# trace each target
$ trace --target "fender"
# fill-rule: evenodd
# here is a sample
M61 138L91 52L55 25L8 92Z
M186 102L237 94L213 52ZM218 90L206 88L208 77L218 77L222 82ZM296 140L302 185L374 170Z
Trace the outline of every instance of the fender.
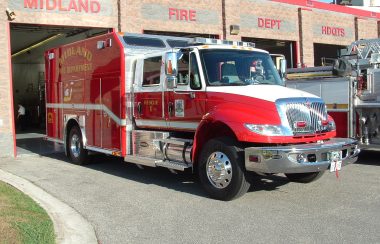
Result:
M67 146L67 142L69 131L70 128L75 125L79 127L80 130L82 135L83 145L84 149L87 145L87 140L85 128L84 116L70 115L65 115L64 118L65 123L64 126L63 137L65 152L66 155L68 155Z
M192 158L195 163L199 154L197 148L202 148L202 145L210 139L223 136L229 136L241 142L263 142L262 136L251 132L244 126L244 123L271 124L280 124L281 122L275 106L273 103L269 103L264 106L255 106L244 104L240 104L236 107L236 103L225 103L220 103L209 110L210 112L204 115L196 131L193 146ZM268 104L274 105L272 107Z
M281 125L281 120L274 103L269 103L264 106L256 106L256 104L240 104L236 107L236 103L225 103L214 107L210 112L204 115L196 131L193 146L192 158L195 163L199 154L197 148L202 148L204 143L213 138L223 136L229 136L240 142L246 143L267 144L289 144L306 143L317 140L327 140L336 136L336 130L316 135L294 136L266 136L255 133L249 130L245 125L246 123L257 124ZM329 121L333 121L330 115L329 117Z

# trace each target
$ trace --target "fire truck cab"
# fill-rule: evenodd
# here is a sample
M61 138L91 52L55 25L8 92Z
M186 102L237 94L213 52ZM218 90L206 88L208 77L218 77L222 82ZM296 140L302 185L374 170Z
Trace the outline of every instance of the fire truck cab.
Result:
M211 197L223 200L231 200L244 194L251 187L246 175L251 171L263 174L285 173L289 180L299 182L310 182L320 177L326 170L337 171L343 166L356 161L359 150L355 139L335 138L336 130L334 120L327 114L325 104L319 97L302 91L286 88L268 52L254 48L254 44L201 38L195 39L121 33L110 33L104 35L56 48L46 52L47 108L47 138L65 145L66 153L75 163L86 163L88 151L95 151L122 157L127 161L142 166L165 167L171 170L191 169L197 173L203 187Z

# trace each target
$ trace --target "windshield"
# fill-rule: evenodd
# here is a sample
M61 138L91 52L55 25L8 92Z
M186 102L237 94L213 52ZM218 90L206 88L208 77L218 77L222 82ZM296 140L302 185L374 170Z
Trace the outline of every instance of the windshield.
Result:
M265 53L241 50L209 49L205 50L200 50L200 55L205 73L205 78L208 86L235 86L261 84L284 85L273 62L269 54Z

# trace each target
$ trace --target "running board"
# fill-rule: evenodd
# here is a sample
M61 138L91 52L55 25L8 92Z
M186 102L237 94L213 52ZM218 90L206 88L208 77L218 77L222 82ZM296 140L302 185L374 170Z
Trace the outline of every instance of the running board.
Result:
M192 166L192 165L184 163L171 161L166 160L164 161L156 161L156 166L163 167L170 169L179 170L179 171L183 171L188 168L191 168Z
M152 158L133 156L126 156L124 159L125 162L135 163L135 164L152 167L162 167L176 170L183 171L188 168L192 168L192 164L188 164L181 162L172 161L166 160L159 160Z

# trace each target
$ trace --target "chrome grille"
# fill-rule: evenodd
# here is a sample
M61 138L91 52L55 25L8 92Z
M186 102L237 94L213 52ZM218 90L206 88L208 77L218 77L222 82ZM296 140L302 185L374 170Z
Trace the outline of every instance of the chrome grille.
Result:
M325 105L322 101L311 101L307 99L303 99L297 102L287 101L285 104L286 117L292 130L295 135L300 134L310 134L318 132L322 132L326 130L327 126L322 124L322 121L327 121L327 114L326 110ZM297 123L302 123L304 122L307 124L303 127L297 126Z

